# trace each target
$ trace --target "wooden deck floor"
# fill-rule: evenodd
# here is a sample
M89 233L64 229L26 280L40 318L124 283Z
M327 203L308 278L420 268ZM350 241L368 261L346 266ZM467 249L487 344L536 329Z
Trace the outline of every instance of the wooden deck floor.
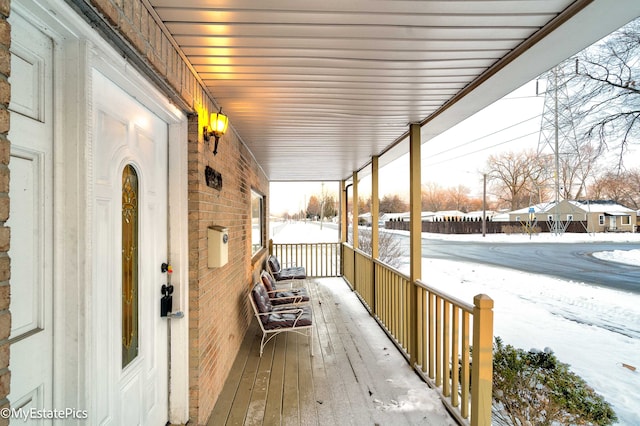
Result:
M309 338L292 333L283 333L267 344L262 359L259 355L261 332L254 319L209 421L208 426L231 425L456 425L434 392L416 374L341 278L314 279L309 282L314 314L314 357L310 353Z

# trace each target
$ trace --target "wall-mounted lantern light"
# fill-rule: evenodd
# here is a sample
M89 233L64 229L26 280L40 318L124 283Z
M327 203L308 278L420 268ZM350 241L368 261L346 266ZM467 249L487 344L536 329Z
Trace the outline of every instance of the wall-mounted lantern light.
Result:
M203 136L204 140L208 142L213 135L215 141L213 153L215 156L217 153L217 149L220 136L221 137L225 134L228 126L228 117L222 113L222 108L221 106L219 112L210 114L209 126L203 126Z

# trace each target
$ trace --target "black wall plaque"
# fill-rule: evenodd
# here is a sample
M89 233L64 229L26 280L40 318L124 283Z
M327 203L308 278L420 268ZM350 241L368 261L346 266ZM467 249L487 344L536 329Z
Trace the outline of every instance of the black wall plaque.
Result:
M207 186L218 190L222 190L222 178L221 174L210 167L206 165L205 172L205 178Z

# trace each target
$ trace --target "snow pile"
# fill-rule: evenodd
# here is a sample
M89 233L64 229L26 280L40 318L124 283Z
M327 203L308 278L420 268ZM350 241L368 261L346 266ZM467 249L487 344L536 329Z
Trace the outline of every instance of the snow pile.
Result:
M633 250L617 250L601 252L594 253L593 256L603 260L628 264L640 267L640 249L635 249Z

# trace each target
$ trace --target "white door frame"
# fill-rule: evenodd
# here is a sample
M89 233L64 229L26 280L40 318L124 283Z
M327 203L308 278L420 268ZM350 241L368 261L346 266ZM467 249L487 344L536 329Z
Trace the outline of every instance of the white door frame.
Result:
M187 121L186 116L163 95L62 0L21 0L12 2L12 10L23 15L54 40L54 192L54 273L53 282L54 324L54 408L73 408L90 411L92 396L87 393L91 388L89 371L99 367L91 364L92 339L99 337L91 335L92 248L90 211L87 207L92 196L90 184L92 174L91 155L87 151L92 132L91 70L95 67L169 124L169 256L173 267L174 311L183 311L186 317L171 320L171 355L169 375L169 420L173 423L185 423L188 419L189 396L188 381L188 282Z

